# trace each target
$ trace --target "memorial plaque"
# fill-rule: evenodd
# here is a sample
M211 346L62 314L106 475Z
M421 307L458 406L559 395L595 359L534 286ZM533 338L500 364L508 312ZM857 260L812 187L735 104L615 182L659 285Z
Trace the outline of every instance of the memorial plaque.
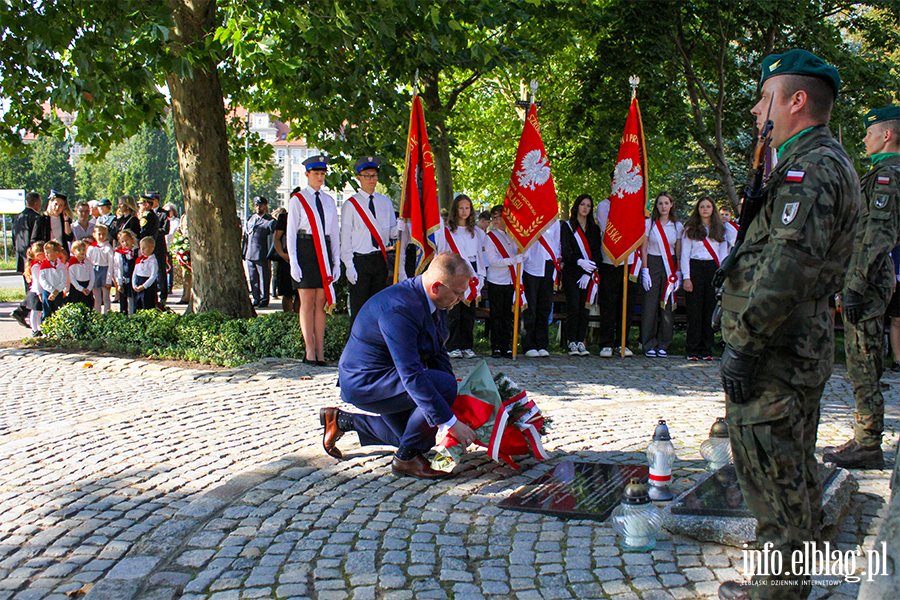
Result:
M721 468L691 490L686 494L676 499L670 506L671 515L687 515L740 518L752 518L752 515L747 508L740 490L733 464L729 464ZM826 467L820 464L820 476L823 488L827 487L836 474L836 467Z
M499 503L500 507L512 510L548 514L565 519L589 519L602 521L607 519L614 508L620 504L624 489L632 477L646 483L648 478L648 466L565 461Z

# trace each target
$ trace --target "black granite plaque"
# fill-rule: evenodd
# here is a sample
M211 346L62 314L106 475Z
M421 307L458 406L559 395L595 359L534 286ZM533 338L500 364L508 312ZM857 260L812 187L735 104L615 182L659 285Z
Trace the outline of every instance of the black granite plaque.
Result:
M672 515L689 515L719 517L752 518L753 516L747 508L738 484L733 464L729 464L721 468L706 479L685 495L671 504L670 508ZM834 467L826 467L820 463L820 476L823 488L827 486L838 470Z
M620 504L625 487L632 477L646 483L648 478L648 466L640 466L566 461L559 464L552 470L526 485L509 497L500 502L499 507L512 510L548 514L566 519L579 519L606 520L614 508Z

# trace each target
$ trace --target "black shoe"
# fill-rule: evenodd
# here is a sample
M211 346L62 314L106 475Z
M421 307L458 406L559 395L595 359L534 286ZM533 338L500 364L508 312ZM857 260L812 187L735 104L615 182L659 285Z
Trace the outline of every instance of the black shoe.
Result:
M318 366L317 361L308 359L309 358L304 357L302 360L303 364L309 365L313 365Z
M751 586L748 584L740 583L736 581L725 581L718 587L718 598L721 600L749 600L750 596L749 591Z
M315 361L316 366L323 367L329 366L328 365L326 361L317 361L319 360Z
M513 354L511 350L507 350L505 353L505 358L511 359L513 358Z
M21 325L26 328L30 329L30 326L26 319L27 315L29 311L23 307L19 306L11 313L15 320Z
M883 453L880 445L870 447L862 446L853 439L840 446L836 447L826 447L822 462L832 463L839 467L847 469L884 469Z
M263 308L268 307L269 303L269 300L263 300L258 304L258 308Z
M503 353L499 350L493 350L491 356L495 359L499 359L503 357Z
M894 361L890 368L891 372L900 372L900 361Z

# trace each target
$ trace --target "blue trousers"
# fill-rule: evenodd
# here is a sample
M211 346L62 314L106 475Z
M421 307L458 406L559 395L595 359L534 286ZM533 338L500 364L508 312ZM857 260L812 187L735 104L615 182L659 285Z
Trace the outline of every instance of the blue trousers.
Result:
M358 434L361 445L385 445L426 451L434 446L437 427L429 424L424 413L406 392L391 398L364 403L354 404L359 408L377 415L369 415L353 414L354 427ZM438 370L428 369L426 373L445 400L451 405L455 402L458 386L453 374Z

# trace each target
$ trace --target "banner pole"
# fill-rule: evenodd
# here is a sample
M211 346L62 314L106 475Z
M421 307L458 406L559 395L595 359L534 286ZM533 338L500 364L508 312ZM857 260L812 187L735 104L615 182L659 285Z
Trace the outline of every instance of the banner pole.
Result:
M521 271L522 267L521 263L517 263L516 270L516 280L514 283L514 292L515 296L514 309L514 322L512 348L512 359L516 361L517 355L519 324L520 302L520 287Z
M625 350L627 339L627 317L628 281L629 272L627 257L624 264L623 298L622 305L623 303L622 311L623 309L622 320L622 334L620 354L621 357L625 358Z
M405 221L404 212L406 200L408 171L409 171L410 152L409 137L412 127L415 108L415 103L417 95L417 87L418 69L413 84L413 92L408 133L407 149L404 168L401 192L400 211L400 218ZM399 279L399 271L401 254L405 256L406 250L405 246L401 247L401 243L402 235L398 235L398 239L395 245L395 260L393 284L397 284Z

